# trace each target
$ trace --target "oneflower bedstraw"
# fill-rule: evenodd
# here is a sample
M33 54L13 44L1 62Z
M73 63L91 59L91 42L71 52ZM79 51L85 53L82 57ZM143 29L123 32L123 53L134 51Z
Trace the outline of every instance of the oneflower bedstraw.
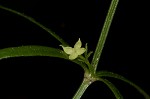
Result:
M70 47L65 47L62 45L60 45L63 49L65 53L69 55L69 59L72 60L76 59L78 56L83 54L86 50L85 48L81 47L82 45L82 41L81 43L80 37L76 43L75 42L74 48Z
M144 96L143 99L150 99L150 96L142 89L137 85L124 77L118 74L112 72L100 70L101 71L97 71L97 68L106 39L111 25L112 20L116 10L119 0L112 0L104 22L96 48L91 63L90 63L88 59L92 53L92 51L91 51L88 53L87 54L88 48L87 43L85 47L86 48L82 48L82 43L80 39L75 43L74 47L64 46L62 46L67 44L62 38L55 34L56 33L52 31L48 28L38 22L31 17L17 11L0 5L0 9L3 9L23 17L27 19L38 26L45 30L49 33L55 38L63 45L60 45L63 49L66 54L68 54L68 58L67 59L72 60L78 58L78 59L74 61L76 63L81 66L84 70L84 73L83 80L77 91L73 97L72 99L79 99L83 98L81 97L89 86L93 83L93 82L98 81L105 83L110 89L113 93L116 98L117 99L123 99L123 97L120 92L111 81L107 80L107 77L112 78L118 79L123 81L127 83L135 88ZM29 46L12 47L8 48L0 49L0 60L12 57L31 56L45 56L62 58L66 59L66 57L62 51L56 48L44 46L32 45L27 45ZM84 53L86 53L82 56L80 56ZM61 80L60 83L61 85Z

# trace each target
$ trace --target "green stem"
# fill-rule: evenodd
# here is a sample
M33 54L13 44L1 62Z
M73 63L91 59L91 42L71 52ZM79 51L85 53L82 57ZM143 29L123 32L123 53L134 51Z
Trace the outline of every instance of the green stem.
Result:
M87 88L90 84L91 83L84 80L83 81L78 90L72 99L80 99L83 94Z
M79 56L80 60L81 61L87 65L88 71L89 72L90 72L93 76L94 72L93 68L88 59L82 56ZM86 72L86 71L85 70L85 72Z
M87 74L86 72L83 80L83 81L80 86L76 93L72 99L80 99L86 90L89 86L90 85L95 81L97 80L93 77L92 76L92 75L87 72Z
M26 15L15 10L13 10L11 9L0 5L0 8L13 13L23 17L35 24L43 29L49 33L60 42L64 45L68 45L64 40L52 31L48 28L45 27L45 26L38 22L34 19L33 18Z
M94 71L96 71L99 60L102 52L102 50L104 46L104 44L106 40L108 34L109 28L110 30L110 25L111 25L114 14L116 10L116 8L118 4L119 0L112 0L107 14L104 25L103 26L99 40L94 54L92 61L92 63L91 63L94 68Z

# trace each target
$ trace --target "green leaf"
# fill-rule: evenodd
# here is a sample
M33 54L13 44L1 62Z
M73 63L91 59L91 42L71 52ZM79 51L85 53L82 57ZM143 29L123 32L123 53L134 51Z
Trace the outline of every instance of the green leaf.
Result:
M113 84L109 81L106 79L99 78L98 80L104 82L111 90L114 94L116 98L117 99L123 99L123 97L120 93L118 89L116 88L114 84Z
M36 20L31 17L26 15L23 13L21 13L15 10L5 7L1 5L0 4L0 8L4 10L8 11L15 14L25 18L26 19L35 24L46 31L50 34L56 39L64 45L68 45L65 41L54 32L50 29L46 27L40 23L36 21Z
M43 46L30 45L32 46L23 46L15 47L0 49L0 60L2 59L14 57L18 57L31 56L45 56L54 57L66 59L70 61L67 54L63 51L55 48ZM71 61L79 65L86 71L87 71L86 65L81 62L80 62L76 60Z
M102 77L110 77L119 79L129 84L138 90L145 98L146 99L150 99L150 96L142 89L137 85L124 77L118 74L112 72L104 71L100 71L96 73L97 76Z
M8 58L13 57L28 56L44 56L57 57L67 59L67 57L63 51L58 49L44 46L22 46L18 47L15 47L0 49L0 59Z

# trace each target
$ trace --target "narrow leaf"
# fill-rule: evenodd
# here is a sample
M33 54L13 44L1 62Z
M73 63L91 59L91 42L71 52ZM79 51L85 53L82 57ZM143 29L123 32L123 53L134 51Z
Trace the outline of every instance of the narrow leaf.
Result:
M22 46L18 47L15 47L0 49L0 59L8 58L13 57L28 56L45 56L56 57L63 58L67 59L67 57L62 50L61 50L54 48L43 46Z
M97 72L97 75L100 77L110 77L119 79L129 84L138 90L145 98L146 99L150 99L150 96L142 89L137 85L124 77L118 74L112 72L104 71L101 71Z
M66 59L70 61L67 54L63 51L55 48L43 46L30 45L32 46L23 46L15 47L0 49L0 60L2 59L14 57L18 57L31 56L45 56L54 57ZM86 65L81 62L80 62L76 60L71 61L81 66L83 69L87 71Z
M46 27L40 23L36 21L36 20L31 17L26 15L23 13L21 13L15 10L5 7L1 5L0 4L0 8L4 10L8 11L15 14L25 18L26 19L40 27L49 33L60 42L64 45L68 45L63 39L56 34L54 33L56 32L54 32L50 29Z
M113 84L109 81L106 79L99 78L98 80L101 81L107 85L113 93L115 95L116 99L123 99L123 97L120 93L118 89L116 88L114 84Z

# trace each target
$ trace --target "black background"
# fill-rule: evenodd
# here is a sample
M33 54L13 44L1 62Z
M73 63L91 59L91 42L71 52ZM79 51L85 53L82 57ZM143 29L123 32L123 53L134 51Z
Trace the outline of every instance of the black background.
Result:
M140 1L126 0L120 0L118 7L109 32L107 40L105 44L99 65L98 70L106 70L114 72L122 75L134 82L145 90L150 95L149 88L150 88L149 83L149 64L149 34L148 3ZM71 99L74 94L78 88L82 80L83 76L83 71L81 67L73 63L66 60L56 58L44 57L22 57L20 58L12 58L0 60L1 82L1 89L6 95L5 97L9 99L34 99L38 98L45 99L56 99L61 97L63 99ZM0 0L0 4L26 14L27 15L32 17L44 25L49 28L61 37L71 45L73 46L76 41L81 38L83 45L87 42L89 46L89 50L94 51L98 40L109 5L112 0L69 0L71 1L63 0L17 0ZM0 48L12 47L26 45L40 45L52 47L59 48L60 43L48 33L34 24L25 19L21 17L6 11L0 9ZM111 92L104 84L100 82L96 82L91 85L87 90L81 99L115 99ZM144 99L134 88L124 82L113 79L109 79L119 88L125 99L134 99L132 98Z

